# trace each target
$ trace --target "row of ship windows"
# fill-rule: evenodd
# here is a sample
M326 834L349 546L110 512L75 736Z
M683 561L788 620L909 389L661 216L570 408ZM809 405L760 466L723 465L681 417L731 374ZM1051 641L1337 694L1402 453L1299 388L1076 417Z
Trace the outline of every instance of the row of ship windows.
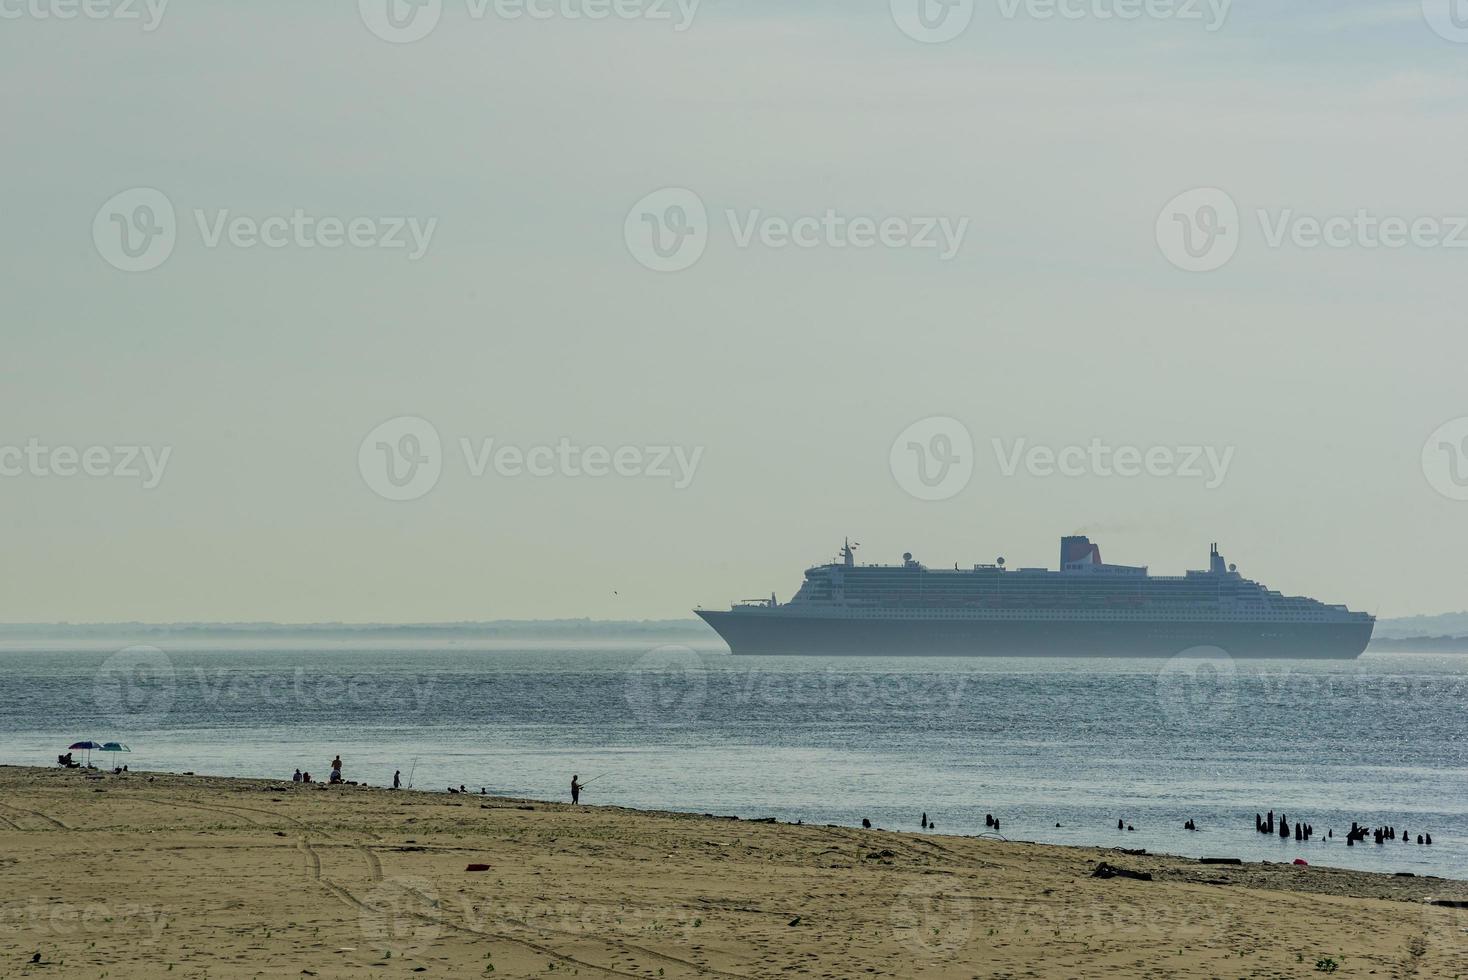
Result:
M874 598L847 593L843 598L846 602L898 606L914 606L932 602L954 603L944 597L914 595L910 596L896 596L886 595ZM1055 605L1061 597L1005 595L970 599L962 604L971 608L988 608L994 603L1010 604ZM1277 599L1267 605L1271 608L1290 610L1306 610L1318 608L1319 603L1306 599ZM1155 598L1137 599L1134 604L1163 609L1177 609L1189 600L1179 599L1159 600ZM1064 597L1067 608L1106 608L1102 600ZM831 603L840 601L831 593L814 592L797 597L797 601L806 601ZM1250 598L1239 603L1257 609L1265 607L1265 600L1258 598ZM1203 608L1214 610L1221 608L1218 601L1210 599L1193 603Z
M1071 609L1067 610L914 610L883 608L835 607L848 618L938 618L980 619L989 618L1012 618L1019 619L1052 618L1073 620L1079 618L1104 618L1145 620L1176 619L1257 621L1263 619L1282 619L1297 621L1308 619L1348 621L1348 614L1312 610L1289 612L1258 610L1232 612L1215 610L1194 612L1170 610L1157 612Z
M843 591L821 585L801 590L809 595L829 597L839 591L849 597L859 596L895 600L914 599L928 597L985 599L990 598L1062 598L1070 601L1088 600L1200 601L1223 601L1258 602L1270 599L1285 601L1303 597L1286 597L1277 593L1239 593L1199 590L1165 592L1054 590L1009 589L976 591L967 590L870 589L846 587Z

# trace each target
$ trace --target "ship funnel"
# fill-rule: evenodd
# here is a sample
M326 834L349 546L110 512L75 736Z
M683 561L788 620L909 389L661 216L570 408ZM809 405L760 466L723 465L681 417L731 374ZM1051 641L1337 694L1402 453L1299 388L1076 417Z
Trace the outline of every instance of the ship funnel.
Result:
M1222 574L1228 571L1228 567L1223 557L1219 552L1217 543L1213 543L1210 547L1210 559L1209 572L1216 574Z
M1064 570L1069 567L1097 565L1103 564L1098 546L1093 544L1087 536L1062 536L1061 543L1060 569Z

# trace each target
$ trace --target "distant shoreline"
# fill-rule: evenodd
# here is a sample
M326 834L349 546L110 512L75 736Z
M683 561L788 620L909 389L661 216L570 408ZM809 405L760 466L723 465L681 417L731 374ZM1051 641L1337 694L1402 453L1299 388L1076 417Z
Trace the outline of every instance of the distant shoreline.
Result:
M28 632L44 633L155 632L266 633L289 632L586 632L601 630L624 632L706 630L700 620L691 617L684 619L636 620L599 620L587 618L470 621L434 623L363 623L329 622L292 624L269 622L198 622L150 623L135 621L107 623L82 622L38 623L0 623L0 634Z

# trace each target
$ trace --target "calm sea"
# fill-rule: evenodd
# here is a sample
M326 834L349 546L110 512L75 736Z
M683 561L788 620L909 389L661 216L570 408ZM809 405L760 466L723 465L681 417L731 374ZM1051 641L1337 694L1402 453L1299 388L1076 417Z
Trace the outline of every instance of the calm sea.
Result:
M658 649L334 650L205 651L140 647L116 652L0 652L0 763L46 765L74 739L122 740L130 755L94 755L93 762L136 769L287 778L296 765L324 778L335 753L346 761L346 777L385 786L399 768L418 790L457 787L541 799L565 799L572 773L591 781L584 802L854 825L866 817L882 828L914 831L924 810L942 833L981 834L986 812L998 816L1009 839L1137 847L1192 856L1228 856L1468 878L1468 657L1373 654L1347 663L1110 660L743 658L679 647ZM1335 841L1299 844L1254 833L1254 813L1271 809L1337 832ZM1434 844L1345 845L1342 835L1352 820L1433 834ZM1137 828L1118 833L1118 818Z

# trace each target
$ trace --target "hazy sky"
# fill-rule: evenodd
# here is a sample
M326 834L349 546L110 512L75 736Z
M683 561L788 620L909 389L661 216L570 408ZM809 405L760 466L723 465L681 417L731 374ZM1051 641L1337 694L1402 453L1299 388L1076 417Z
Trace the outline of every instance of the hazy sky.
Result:
M1054 565L1060 534L1088 530L1111 559L1170 573L1205 566L1208 542L1270 586L1389 615L1461 609L1468 463L1438 446L1468 436L1464 386L1468 28L1419 3L1236 1L1220 24L1209 3L1072 0L1052 19L1043 0L979 0L966 29L946 43L890 2L703 2L693 16L572 18L586 0L554 0L534 19L460 0L423 8L434 29L409 44L377 36L430 25L353 2L174 0L153 28L143 0L90 0L104 17L60 20L69 0L0 0L4 346L0 409L0 500L9 518L0 573L0 620L416 621L567 616L659 618L775 591L783 598L849 534L876 560ZM1159 448L1178 451L1123 477L1109 463ZM1315 244L1310 222L1335 218L1333 244ZM1065 456L1067 474L1047 471L1043 449ZM912 442L934 455L919 479ZM798 225L796 246L769 217Z

